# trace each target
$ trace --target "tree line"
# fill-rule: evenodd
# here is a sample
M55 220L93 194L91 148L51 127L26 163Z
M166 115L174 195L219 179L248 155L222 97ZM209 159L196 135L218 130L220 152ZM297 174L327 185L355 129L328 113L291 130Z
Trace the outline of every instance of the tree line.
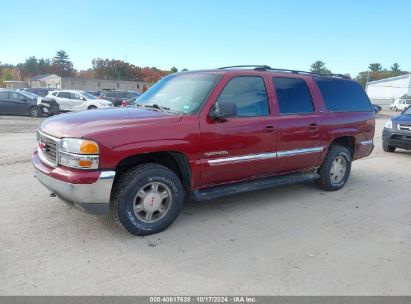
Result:
M368 70L360 72L355 78L361 85L365 88L367 82L388 78L402 75L411 73L409 71L401 70L399 63L393 63L389 69L384 68L380 63L372 63L368 65ZM311 65L310 70L311 72L323 74L328 75L333 73L326 67L324 62L320 61L316 61ZM345 76L351 78L351 74L345 74Z
M9 80L28 80L33 77L42 74L55 74L65 77L92 78L115 80L143 81L154 83L166 75L179 71L174 66L169 70L161 70L155 67L142 67L120 60L112 59L96 58L91 61L92 69L76 71L66 51L60 49L52 59L46 58L37 58L34 56L29 57L22 63L15 65L0 63L0 87L4 86L2 82ZM399 64L395 63L388 69L384 68L380 63L372 63L368 65L368 70L360 72L355 78L364 88L367 82L392 77L399 76L410 72L401 70ZM323 74L332 74L331 70L327 68L323 61L315 61L310 67L311 72ZM345 74L346 76L351 78L351 74Z
M155 82L166 75L179 71L174 66L169 70L161 70L155 67L140 67L121 60L96 58L92 60L92 68L85 70L76 70L66 51L60 49L52 59L46 58L38 58L31 56L21 63L14 65L0 62L0 87L4 86L2 82L9 80L28 80L37 75L44 74L55 74L64 77L93 78L116 80L125 80L136 81Z

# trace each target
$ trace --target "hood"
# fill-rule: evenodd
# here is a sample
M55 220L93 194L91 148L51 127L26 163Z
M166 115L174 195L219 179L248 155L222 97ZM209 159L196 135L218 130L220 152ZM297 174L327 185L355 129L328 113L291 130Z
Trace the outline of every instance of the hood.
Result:
M133 108L114 108L112 109L106 109L87 111L57 115L47 119L42 123L40 128L43 132L56 137L77 137L79 138L86 137L94 133L99 133L108 130L113 131L114 129L129 128L141 125L166 124L178 122L182 116L169 113Z
M398 122L406 122L411 123L411 115L406 114L402 114L398 116L392 118L393 121Z

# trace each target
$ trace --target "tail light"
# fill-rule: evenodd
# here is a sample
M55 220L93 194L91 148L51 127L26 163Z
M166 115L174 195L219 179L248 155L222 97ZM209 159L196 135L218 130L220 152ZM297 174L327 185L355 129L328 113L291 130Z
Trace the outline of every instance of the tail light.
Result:
M121 106L122 107L126 107L126 105L127 105L125 100L123 100Z

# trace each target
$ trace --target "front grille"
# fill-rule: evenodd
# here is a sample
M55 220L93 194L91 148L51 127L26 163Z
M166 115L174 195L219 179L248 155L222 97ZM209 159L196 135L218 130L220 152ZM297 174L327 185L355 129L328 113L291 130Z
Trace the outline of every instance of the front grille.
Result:
M56 166L57 164L57 150L58 140L51 137L42 133L38 132L37 134L38 140L38 147L42 160L49 164L50 165Z
M404 125L398 124L397 126L398 130L403 131L411 131L411 125Z

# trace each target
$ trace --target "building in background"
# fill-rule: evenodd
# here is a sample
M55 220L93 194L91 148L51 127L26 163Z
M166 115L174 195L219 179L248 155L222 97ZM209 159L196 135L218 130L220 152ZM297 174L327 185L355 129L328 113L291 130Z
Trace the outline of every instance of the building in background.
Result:
M48 74L46 75L40 75L33 77L28 81L3 81L7 89L18 89L27 87L38 88L45 88L68 89L90 91L99 91L107 89L139 91L142 92L144 88L149 88L152 84L147 82L137 81L112 80L98 79L75 78L69 77L63 77L53 74Z
M144 86L148 87L151 86L151 83L136 81L113 80L99 79L76 78L72 77L61 77L57 75L53 74L47 75L39 75L32 78L29 82L29 86L34 88L45 87L49 88L66 89L82 90L93 91L98 91L108 89L123 90L142 91Z
M400 98L404 95L411 96L411 74L404 75L373 81L367 83L366 90L367 94L372 102L386 107L390 104L396 99Z

